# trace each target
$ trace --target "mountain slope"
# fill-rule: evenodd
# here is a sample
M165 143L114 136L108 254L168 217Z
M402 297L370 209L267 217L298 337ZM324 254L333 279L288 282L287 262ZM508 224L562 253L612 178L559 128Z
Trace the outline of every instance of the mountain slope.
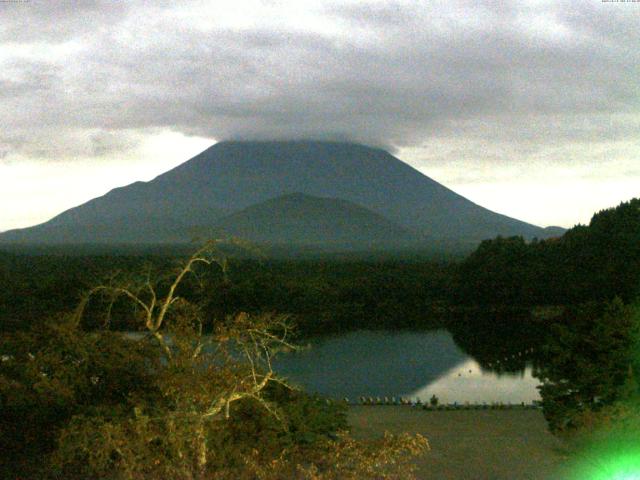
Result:
M404 242L416 242L419 238L406 229L392 223L380 215L353 203L339 199L315 197L297 193L282 196L253 205L222 219L215 224L212 230L216 235L229 235L244 238L252 241L281 244L288 243L303 245L314 245L339 244L343 246L368 245L380 245Z
M190 229L197 226L212 225L223 217L269 199L297 192L313 196L341 199L354 203L385 217L392 223L430 238L474 242L499 235L522 235L528 238L548 236L544 229L492 212L473 203L436 182L383 150L354 144L312 141L224 142L216 144L185 163L145 183L141 182L113 190L107 194L63 213L41 225L0 235L1 242L65 243L74 242L139 242L144 243L188 240Z

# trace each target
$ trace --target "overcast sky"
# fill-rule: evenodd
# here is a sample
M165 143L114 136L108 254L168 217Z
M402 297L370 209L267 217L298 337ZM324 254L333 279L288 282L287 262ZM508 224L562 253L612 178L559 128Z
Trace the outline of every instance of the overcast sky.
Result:
M640 194L640 3L595 0L547 1L242 1L121 1L1 0L0 11L0 231L39 223L62 211L122 185L151 178L184 161L220 139L311 138L349 140L388 148L402 160L482 206L543 226L587 223L593 212Z

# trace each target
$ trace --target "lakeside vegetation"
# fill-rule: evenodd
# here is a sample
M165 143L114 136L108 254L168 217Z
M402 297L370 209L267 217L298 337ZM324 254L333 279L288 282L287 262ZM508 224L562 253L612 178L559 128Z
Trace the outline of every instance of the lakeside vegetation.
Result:
M640 200L636 199L594 215L589 226L576 226L560 238L526 242L521 237L499 238L482 242L475 251L461 261L425 258L419 255L382 255L364 258L355 254L301 259L245 258L230 259L231 266L226 277L209 271L197 280L188 280L181 288L181 296L205 302L209 323L237 311L287 313L293 315L301 330L308 333L371 328L390 328L442 326L453 314L458 319L485 312L526 313L539 306L569 306L592 302L606 302L618 297L628 304L640 294L640 224L638 211ZM30 255L0 251L0 329L7 331L26 328L53 313L72 309L85 290L110 275L146 270L157 273L169 271L186 252L183 247L177 251L168 250L111 255L106 254L76 255L71 251ZM115 328L132 328L123 317Z
M177 283L173 298L180 298L167 330L185 340L177 346L176 362L166 361L173 353L159 342L141 342L134 347L112 330L160 331L145 320L145 314L157 314L159 305L148 303L167 297L184 263L183 256L171 254L117 255L25 255L0 251L0 328L3 332L0 389L3 474L53 475L82 478L96 474L124 479L166 474L176 478L239 478L241 474L283 479L299 470L310 478L342 478L330 467L337 454L346 458L355 478L365 478L374 463L404 461L427 448L421 438L388 438L376 445L364 445L338 433L346 428L343 410L270 381L228 410L228 416L239 421L228 423L222 409L210 415L217 421L201 422L213 402L233 392L253 362L259 363L262 376L270 372L261 350L239 363L227 356L226 369L200 369L198 346L205 332L222 341L242 340L251 328L271 339L283 339L279 314L290 314L301 336L366 328L449 328L457 343L484 365L498 356L535 346L534 360L542 386L543 409L551 431L567 438L617 437L636 444L640 403L640 308L637 303L640 284L640 199L595 214L589 226L576 226L559 239L525 242L521 237L489 239L462 261L415 258L353 258L277 259L205 257L222 268L196 269ZM69 315L96 284L105 286L84 307L81 321ZM223 444L209 443L203 468L201 445L192 434L206 424L198 439L222 439ZM191 392L205 381L216 387L191 399L180 394L180 389ZM32 458L47 458L46 471L33 471ZM265 353L283 346L268 344ZM252 448L257 441L262 447L256 454Z
M419 435L386 436L377 442L360 442L349 437L343 407L332 405L292 388L272 370L272 360L280 350L293 348L287 316L265 314L253 316L243 312L219 322L212 333L204 337L202 308L178 294L183 281L215 267L225 275L226 260L213 243L206 245L165 278L142 273L95 286L87 292L74 312L2 338L1 348L0 393L1 460L0 471L5 477L56 478L108 478L132 480L142 478L205 479L306 479L411 478L413 467L408 460L428 449L428 441ZM106 328L117 297L130 305L129 313L147 334L136 340ZM105 299L96 306L105 312L106 325L88 327L84 320L94 299Z

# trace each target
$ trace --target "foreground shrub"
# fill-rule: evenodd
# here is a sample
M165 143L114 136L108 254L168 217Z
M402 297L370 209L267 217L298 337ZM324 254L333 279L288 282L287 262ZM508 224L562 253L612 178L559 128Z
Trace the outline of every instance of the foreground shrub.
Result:
M378 443L360 443L347 436L344 407L332 406L289 387L272 369L272 360L280 351L295 348L290 342L291 326L286 317L273 315L250 316L242 313L219 324L212 335L203 336L201 309L179 297L181 281L200 266L220 265L224 273L227 261L220 256L214 244L207 245L176 270L170 280L157 284L144 275L126 282L100 285L91 290L74 315L46 326L43 333L21 334L2 347L8 359L0 372L0 387L7 444L25 445L22 413L38 418L30 426L34 437L45 433L39 448L17 452L24 458L38 456L39 476L74 479L95 478L132 479L302 478L307 479L360 478L410 478L410 458L429 448L423 437L386 437ZM145 333L136 337L105 331L86 331L82 328L84 311L90 301L102 300L109 311L119 297L131 302L133 318L139 318ZM24 475L24 463L13 466Z
M542 382L540 389L545 417L552 432L569 435L586 427L593 417L618 402L639 395L637 387L640 358L638 335L640 324L640 309L630 306L617 299L606 305L587 305L568 310L556 324L546 346L545 359L535 373Z

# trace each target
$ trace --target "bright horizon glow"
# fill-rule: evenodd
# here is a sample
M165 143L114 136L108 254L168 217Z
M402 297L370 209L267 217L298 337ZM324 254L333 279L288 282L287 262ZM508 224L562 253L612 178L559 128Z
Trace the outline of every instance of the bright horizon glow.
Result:
M103 195L114 188L125 186L137 181L148 181L188 160L216 142L214 138L190 137L170 131L148 133L134 150L113 161L84 161L75 159L59 162L32 161L0 163L0 203L13 206L0 211L0 231L33 226L47 221L66 210ZM407 149L394 155L431 178L472 201L488 209L541 227L558 226L569 228L579 223L587 224L594 213L602 209L613 207L639 194L635 178L621 180L616 178L600 180L586 177L576 178L570 173L559 169L548 175L551 179L545 180L542 172L532 167L527 175L491 179L480 176L474 183L465 165L458 169L451 167L430 168L423 166L419 153Z
M25 228L45 222L62 212L105 194L112 189L128 185L137 181L148 181L186 161L215 143L215 139L196 137L189 137L170 131L154 132L143 139L138 147L115 161L103 161L91 162L74 159L60 162L40 162L36 161L12 162L8 164L0 163L0 204L13 206L0 211L0 232L16 228Z

